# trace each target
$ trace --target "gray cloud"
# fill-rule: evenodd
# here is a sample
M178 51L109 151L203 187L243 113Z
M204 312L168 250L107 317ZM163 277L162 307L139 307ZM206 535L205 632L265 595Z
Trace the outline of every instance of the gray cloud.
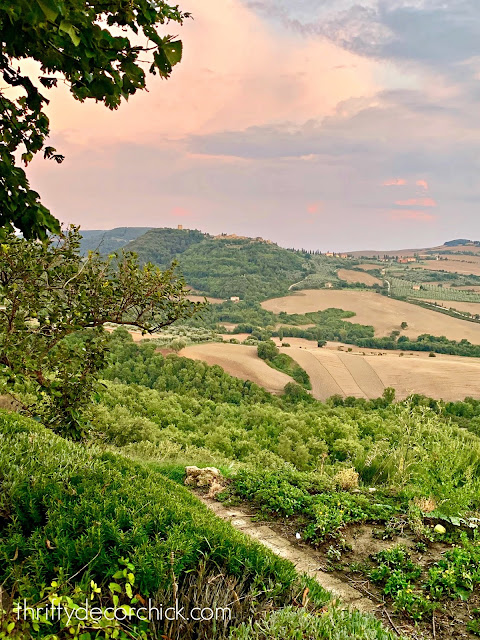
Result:
M299 3L294 3L283 0L258 0L248 4L266 16L274 16L289 27L303 34L325 36L345 48L362 55L404 61L415 61L427 64L436 68L453 66L480 54L480 6L477 0L343 0L305 0Z

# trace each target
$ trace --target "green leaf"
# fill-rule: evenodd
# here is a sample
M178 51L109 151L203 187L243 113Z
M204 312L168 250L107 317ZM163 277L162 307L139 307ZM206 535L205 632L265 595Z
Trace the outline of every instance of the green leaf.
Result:
M53 0L36 0L38 5L39 5L47 19L52 22L56 22L55 21L60 12L57 3Z
M77 46L80 44L80 39L74 26L70 23L64 20L62 20L59 26L59 30L64 32L68 34L74 45Z
M181 41L173 41L175 42L170 42L166 44L163 48L166 56L171 66L173 66L181 61L182 58L183 46Z

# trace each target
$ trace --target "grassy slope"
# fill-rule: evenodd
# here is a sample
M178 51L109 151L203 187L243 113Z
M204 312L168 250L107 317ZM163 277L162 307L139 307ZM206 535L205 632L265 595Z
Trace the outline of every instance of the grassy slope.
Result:
M291 564L278 558L215 517L184 488L163 477L152 468L121 455L65 441L34 421L0 411L0 583L17 600L26 599L30 605L41 600L42 585L55 579L59 582L58 592L73 596L73 586L86 589L92 579L101 587L112 581L114 572L123 568L119 558L128 557L135 567L135 589L144 597L163 595L164 601L172 597L171 560L182 603L192 591L192 580L197 580L196 570L203 566L198 578L222 574L224 579L223 592L234 589L244 606L239 606L233 623L238 625L266 606L277 608L291 603L308 584L313 602L321 607L329 598L318 585L297 575ZM342 615L340 619L342 638L391 639L373 619L361 617L362 634L358 634L358 616ZM9 638L46 638L54 629L41 626L37 631L27 629L10 617L15 626L0 616L0 630L9 624ZM213 630L198 625L176 630L174 638L227 638L222 629ZM329 634L314 637L333 638ZM197 585L200 591L207 583ZM108 596L102 604L109 604Z

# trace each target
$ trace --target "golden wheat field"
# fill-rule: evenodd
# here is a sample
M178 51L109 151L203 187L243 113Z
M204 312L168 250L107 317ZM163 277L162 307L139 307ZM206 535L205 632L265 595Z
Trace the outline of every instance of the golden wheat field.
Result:
M408 328L401 332L411 338L426 333L438 336L445 336L449 339L456 340L466 339L475 344L480 344L480 325L460 319L455 318L405 302L396 300L370 291L340 290L305 290L289 296L269 300L262 303L263 308L278 313L282 311L298 314L331 308L338 308L355 312L357 314L348 320L355 323L374 326L376 336L387 336L394 330L400 330L401 322L407 322Z

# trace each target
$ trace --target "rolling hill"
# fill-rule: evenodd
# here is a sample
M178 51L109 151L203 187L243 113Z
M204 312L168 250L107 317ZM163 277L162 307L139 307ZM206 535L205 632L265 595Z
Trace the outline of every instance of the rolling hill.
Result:
M213 237L195 230L161 229L152 229L124 247L136 253L142 263L151 262L165 269L175 258L179 263L179 269L189 285L202 294L225 299L235 295L241 299L259 300L286 293L290 285L303 278L308 272L308 254L282 248L275 244L260 238L242 238L234 236L221 236Z

